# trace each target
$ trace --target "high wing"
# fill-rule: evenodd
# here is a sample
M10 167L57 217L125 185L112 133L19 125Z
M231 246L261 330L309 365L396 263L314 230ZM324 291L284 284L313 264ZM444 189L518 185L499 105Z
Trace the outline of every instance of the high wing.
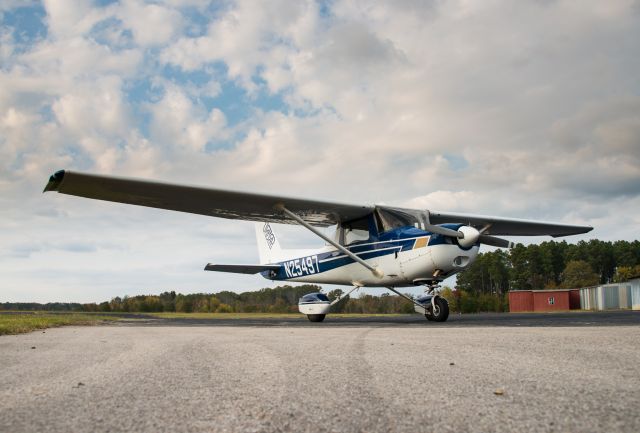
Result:
M311 200L181 185L152 181L83 173L61 170L52 175L44 190L89 198L231 219L291 224L298 222L290 214L311 225L325 227L366 216L375 211L377 207ZM434 227L433 224L457 223L473 226L481 232L485 243L498 246L504 241L489 235L537 236L546 235L557 237L590 232L593 227L477 215L395 208L380 206L378 210L399 211L411 217L417 222L423 221L431 224L427 228L435 232L455 237L455 232L449 229Z
M487 227L482 233L489 235L534 236L548 235L554 237L558 237L586 233L594 229L589 226L584 226L560 224L547 222L517 219L488 216L467 214L449 213L434 211L429 211L429 219L431 224L458 223L473 226L480 230Z
M363 206L259 194L179 185L161 182L82 173L62 169L51 176L43 192L51 191L89 198L156 208L166 209L223 218L290 224L295 224L294 220L274 207L282 204L305 221L315 226L326 227L368 215L374 210L374 206Z

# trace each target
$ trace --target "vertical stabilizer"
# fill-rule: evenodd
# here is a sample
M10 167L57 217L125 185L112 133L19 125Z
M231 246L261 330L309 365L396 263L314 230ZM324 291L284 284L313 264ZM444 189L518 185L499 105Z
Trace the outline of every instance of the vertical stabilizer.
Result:
M280 245L269 223L257 222L255 225L259 256L261 264L268 264L277 262L282 254Z

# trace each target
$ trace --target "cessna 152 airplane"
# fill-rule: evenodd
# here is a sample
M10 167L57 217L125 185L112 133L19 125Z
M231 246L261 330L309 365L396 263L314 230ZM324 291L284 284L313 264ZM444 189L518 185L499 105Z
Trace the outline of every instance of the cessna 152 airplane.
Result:
M301 298L297 307L312 322L321 322L334 304L361 287L384 287L414 303L416 311L425 315L428 320L445 321L450 313L445 299L437 295L435 289L442 280L468 267L476 258L481 244L511 249L513 242L496 236L533 236L548 235L556 237L589 232L593 227L484 216L382 206L345 204L171 184L153 181L131 179L61 170L52 175L44 190L83 197L230 219L255 221L260 264L207 264L205 270L260 275L270 280L349 285L352 289L332 302L322 293L308 294ZM314 250L286 250L281 248L269 223L299 224L325 241L326 245ZM401 293L398 288L416 285L426 285L426 294L416 299ZM333 236L327 236L315 227L337 226Z

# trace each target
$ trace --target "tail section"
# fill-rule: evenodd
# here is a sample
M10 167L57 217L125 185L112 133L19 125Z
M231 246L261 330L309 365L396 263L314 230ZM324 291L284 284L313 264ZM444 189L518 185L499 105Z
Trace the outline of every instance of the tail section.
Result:
M274 263L281 259L282 255L282 251L279 243L269 223L256 222L255 225L258 248L260 263L263 264L267 264Z

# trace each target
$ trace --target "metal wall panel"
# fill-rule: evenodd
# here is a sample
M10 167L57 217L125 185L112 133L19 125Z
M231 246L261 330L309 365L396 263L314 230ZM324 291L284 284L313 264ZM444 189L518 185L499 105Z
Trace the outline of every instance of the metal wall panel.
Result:
M636 286L631 288L632 294L632 309L635 310L640 310L640 286Z
M535 312L556 311L565 311L570 309L569 295L569 291L565 290L548 290L544 291L533 291L533 308Z
M593 287L580 289L580 304L582 309L589 310L601 310L624 309L632 308L633 302L633 284L625 283L623 284L609 284ZM640 298L637 302L640 304ZM640 296L640 288L638 293ZM638 305L638 309L640 309L640 305Z
M573 289L569 291L569 308L572 310L581 308L581 301L580 290L574 289Z
M633 310L640 310L640 279L634 279L629 281L631 296L631 302Z
M582 309L587 310L598 310L599 303L598 300L598 287L589 287L580 289L580 304Z
M629 309L632 307L631 290L631 284L619 284L619 309Z
M600 287L602 294L602 309L619 309L619 290L618 285L605 285Z
M534 311L533 302L533 295L531 291L509 291L509 312L523 312Z

